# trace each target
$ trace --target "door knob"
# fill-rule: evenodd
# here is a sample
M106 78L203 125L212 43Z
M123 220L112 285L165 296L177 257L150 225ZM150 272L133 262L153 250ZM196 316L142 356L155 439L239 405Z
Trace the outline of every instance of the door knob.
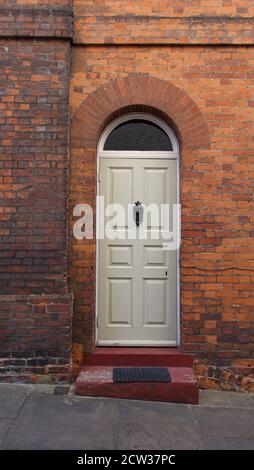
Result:
M134 219L137 226L139 226L142 221L143 217L143 207L141 202L140 201L136 201L134 204L133 213L134 211Z

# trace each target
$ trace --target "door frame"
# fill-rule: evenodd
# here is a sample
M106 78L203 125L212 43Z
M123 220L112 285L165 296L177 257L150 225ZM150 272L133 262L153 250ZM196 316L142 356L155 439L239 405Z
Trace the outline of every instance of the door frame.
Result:
M156 159L172 159L176 160L177 169L177 204L180 204L180 176L179 153L179 144L175 134L171 128L161 119L153 115L146 113L135 112L126 114L113 120L103 131L98 142L96 158L96 196L100 196L100 160L104 158L127 159L147 159L151 158ZM133 119L142 119L152 122L162 128L166 133L172 142L173 150L171 151L104 151L103 147L108 136L118 125ZM99 224L100 218L98 202L96 198L96 278L95 321L95 347L106 346L106 344L98 345L99 294L99 240L97 236L99 228ZM181 339L180 323L180 249L177 249L176 258L176 339L176 344L171 346L156 345L148 347L179 347ZM116 347L121 347L121 344L114 346L112 343L107 346ZM141 345L134 347L143 347ZM131 347L131 345L126 347Z

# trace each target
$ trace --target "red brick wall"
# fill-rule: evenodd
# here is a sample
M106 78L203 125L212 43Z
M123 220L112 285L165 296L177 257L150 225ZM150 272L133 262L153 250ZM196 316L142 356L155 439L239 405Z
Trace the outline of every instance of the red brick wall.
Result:
M46 382L53 381L65 381L69 379L69 367L70 339L72 316L72 303L69 295L42 295L5 296L1 295L0 300L0 380L12 382L18 380L29 382L42 381Z
M9 1L5 2L2 7L0 6L0 31L1 35L6 37L10 36L39 37L47 37L72 38L72 11L70 7L70 3L65 1L51 2L29 2L28 0L25 2L18 2L13 3Z
M31 2L21 2L25 9L20 10L19 3L7 2L0 6L0 92L1 96L0 107L1 140L0 145L0 265L0 380L16 380L20 378L31 381L37 379L37 373L44 374L44 380L61 380L66 379L69 365L72 315L72 303L68 291L66 277L67 271L66 220L67 205L68 149L68 130L69 116L68 107L70 56L71 12L65 9L67 2L56 2L62 9L57 12L48 12L46 2L34 2L38 8L32 8Z
M66 179L68 132L68 92L69 56L70 52L68 43L55 41L47 42L19 40L0 41L0 59L2 73L1 88L1 175L0 196L2 201L1 220L1 246L2 252L0 282L2 294L59 293L66 293L66 256L65 223L67 190Z
M254 146L253 23L254 7L249 0L179 0L175 2L158 0L139 2L135 0L73 0L74 27L70 92L70 105L72 120L72 144L68 166L68 104L70 53L70 39L72 35L71 2L67 0L7 0L0 3L0 27L2 63L0 117L3 136L0 148L0 193L3 203L1 208L0 247L2 251L0 266L1 305L4 312L0 322L2 378L34 380L43 373L46 380L66 379L69 358L71 319L71 300L68 294L66 211L69 170L70 174L69 215L69 286L74 294L74 316L73 371L83 361L83 352L93 348L95 323L95 242L74 241L71 236L73 205L79 202L94 203L96 191L96 139L89 140L95 129L100 132L106 120L112 118L113 94L109 104L100 101L109 82L129 77L152 77L180 88L187 102L196 104L188 110L181 104L187 115L197 109L208 128L211 144L210 149L203 145L187 145L186 128L181 125L180 114L170 112L170 99L157 97L155 107L149 110L160 114L165 103L165 118L174 126L181 142L181 201L182 205L181 300L182 348L196 356L196 370L201 386L249 390L253 385L254 360L253 323L252 317L254 264L251 256L253 235L253 154ZM97 122L100 102L104 115L102 122ZM132 109L148 103L131 101ZM125 85L117 91L124 94Z
M72 140L70 186L70 208L77 202L95 203L95 166L96 144L91 136L103 123L96 123L100 102L106 116L109 97L105 91L112 81L112 94L116 93L115 102L121 103L129 91L111 80L122 79L132 76L156 77L181 88L196 104L207 122L211 140L211 149L185 147L184 136L177 132L182 144L181 157L182 244L181 251L181 302L182 348L196 355L196 370L201 386L248 390L253 388L254 359L253 322L252 316L254 267L251 255L253 235L253 204L252 189L254 139L253 120L254 116L253 55L253 22L254 6L247 0L198 0L137 2L133 0L89 1L74 0L74 38L71 89ZM94 346L95 274L95 242L84 243L71 240L70 263L71 282L75 298L74 335L74 359L82 361L82 352ZM86 118L87 139L83 138ZM112 102L108 106L109 120Z
M110 1L73 0L74 12L74 42L86 44L156 44L216 44L220 43L227 44L253 44L254 35L253 30L253 21L254 7L249 0L183 0L179 1L151 0L145 1L127 0Z
M71 7L72 3L72 0L0 0L0 6L8 7L12 10L15 7L23 7L27 8L32 7L41 7L46 9L50 7L50 8L57 7L63 7L67 6Z
M197 361L196 370L202 386L220 386L233 389L248 388L253 370L253 321L252 317L254 266L250 253L253 245L253 204L252 189L254 137L253 122L254 117L253 54L252 48L204 47L108 47L83 47L73 48L71 91L71 109L73 116L73 132L76 142L79 127L75 112L88 96L96 90L100 90L103 107L107 108L101 86L114 79L132 74L151 76L168 81L184 90L196 103L206 120L211 138L211 150L195 148L181 153L182 246L181 251L181 294L182 346L184 350L195 354ZM75 246L71 254L71 261L76 307L74 326L74 341L90 349L93 343L94 315L95 246L90 241L87 245L75 242ZM93 202L95 194L95 153L92 148L85 150L74 142L71 162L71 202ZM100 99L94 101L95 110Z
M83 15L87 14L102 15L147 15L151 16L155 15L164 16L168 15L173 16L196 16L200 15L233 16L251 16L254 12L254 5L248 0L165 0L145 0L141 2L134 0L73 0L74 11L75 15Z

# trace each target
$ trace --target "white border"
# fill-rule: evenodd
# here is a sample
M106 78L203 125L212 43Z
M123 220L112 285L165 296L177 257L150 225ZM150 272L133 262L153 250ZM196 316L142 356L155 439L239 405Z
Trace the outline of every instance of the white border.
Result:
M142 113L129 113L114 120L105 128L99 140L97 148L97 188L96 195L100 196L100 159L105 158L111 158L126 159L130 158L177 159L177 203L180 204L180 184L179 151L179 143L172 129L162 120L150 114ZM120 124L133 119L143 119L155 123L164 130L172 142L173 150L171 151L107 151L103 150L105 142L110 133ZM166 347L176 347L180 346L181 339L180 328L181 325L180 320L180 257L179 248L177 252L176 280L177 284L176 288L177 294L176 305L177 309L176 314L176 341L147 342L143 341L138 342L134 341L98 341L98 322L99 314L98 310L99 298L99 239L98 235L99 227L99 207L96 202L96 295L95 342L95 346L124 346L129 347L133 346Z

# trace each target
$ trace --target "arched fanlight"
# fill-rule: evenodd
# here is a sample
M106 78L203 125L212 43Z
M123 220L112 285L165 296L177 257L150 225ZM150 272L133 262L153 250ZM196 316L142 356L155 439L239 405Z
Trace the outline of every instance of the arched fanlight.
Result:
M120 124L112 130L105 141L103 150L114 151L172 151L173 149L172 143L169 137L163 129L153 122L142 119L132 119Z
M101 158L178 158L179 154L179 147L177 138L171 128L161 119L153 115L145 113L131 113L122 116L114 120L107 126L102 134L98 144L98 156Z

